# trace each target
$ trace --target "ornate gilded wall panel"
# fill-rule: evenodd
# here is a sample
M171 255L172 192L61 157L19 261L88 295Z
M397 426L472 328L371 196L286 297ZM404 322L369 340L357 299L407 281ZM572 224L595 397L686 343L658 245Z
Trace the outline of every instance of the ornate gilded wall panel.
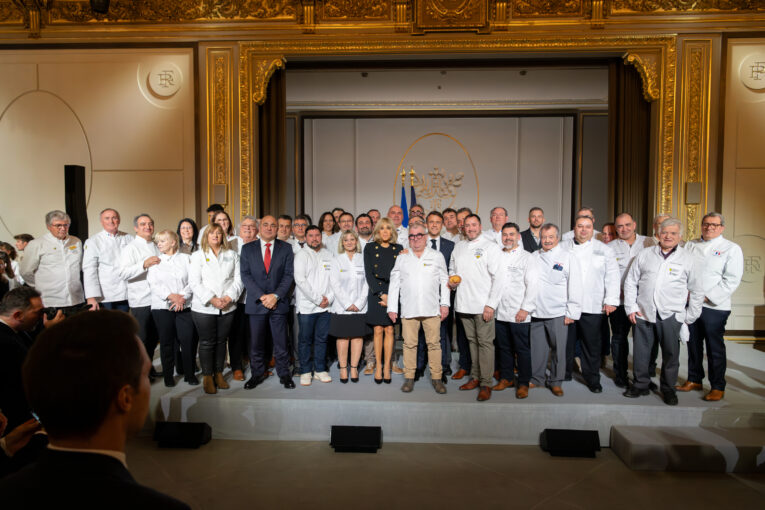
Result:
M383 20L392 20L391 0L320 0L319 21L360 21Z
M488 9L488 0L420 0L414 3L416 15L414 25L414 32L437 31L457 31L461 30L480 31L488 30L489 26Z
M701 217L706 210L707 204L710 122L711 40L685 40L682 46L682 60L683 64L681 97L680 144L679 201L682 218L686 226L686 239L699 238ZM685 192L687 185L699 182L701 190L701 197L688 197Z
M12 3L10 2L0 2L0 23L9 23L18 24L23 23L24 19L23 12Z
M232 141L233 121L233 94L234 90L232 81L233 65L233 48L206 48L206 103L207 125L207 177L208 203L223 203L227 206L231 204L233 145Z
M765 11L765 3L760 0L611 0L609 13L615 15L650 14L654 15L671 14L691 14L702 13L706 14L717 13L740 13Z
M574 17L584 15L584 0L513 0L512 18L539 17Z

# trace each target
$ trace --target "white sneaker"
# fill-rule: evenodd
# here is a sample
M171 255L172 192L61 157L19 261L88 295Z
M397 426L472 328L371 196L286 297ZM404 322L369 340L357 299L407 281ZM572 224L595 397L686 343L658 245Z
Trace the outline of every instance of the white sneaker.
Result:
M304 373L300 375L300 382L301 386L310 386L312 382L312 376L310 372L306 373Z
M323 383L328 383L332 381L332 379L328 373L329 372L323 371L325 372L316 372L313 377Z

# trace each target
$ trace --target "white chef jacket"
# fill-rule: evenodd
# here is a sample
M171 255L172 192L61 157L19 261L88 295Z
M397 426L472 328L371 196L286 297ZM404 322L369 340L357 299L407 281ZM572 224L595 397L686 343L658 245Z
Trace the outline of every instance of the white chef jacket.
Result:
M334 299L332 303L331 312L335 314L344 314L367 313L368 285L365 273L363 254L355 253L351 261L345 253L332 259L330 274L330 286ZM351 312L346 309L354 303L360 312Z
M220 314L228 314L236 309L238 299L243 289L240 273L240 264L239 257L234 250L220 250L217 258L212 250L204 252L200 249L192 254L189 269L189 284L193 293L191 309L195 312L215 315ZM230 304L223 310L219 310L210 304L210 300L215 297L222 298L226 296L231 298Z
M110 302L123 301L127 299L127 282L119 275L119 263L122 250L133 240L133 236L119 231L113 235L103 230L86 240L84 244L82 264L85 298L95 298L100 302Z
M405 254L400 254L397 258L391 273L388 295L388 312L398 313L399 301L401 302L401 318L429 317L440 316L440 306L450 307L450 290L447 285L448 275L444 255L428 246L418 258L411 249Z
M460 240L460 235L459 233L455 234L454 235L447 231L447 230L443 229L443 230L440 237L455 242L455 243Z
M170 294L181 294L186 300L184 309L191 307L192 290L189 284L189 271L191 256L187 254L177 252L172 255L162 254L158 257L162 260L159 264L152 266L148 269L147 279L151 293L151 310L169 310L172 303L167 299Z
M493 230L493 229L484 230L482 235L495 242L499 246L500 250L504 250L504 245L502 239L502 233L501 229L499 232ZM520 248L524 248L523 242L522 238L518 238L518 245Z
M10 260L12 270L14 274L14 279L18 286L22 286L25 282L21 275L20 268L20 262L23 258L23 252L17 252L17 260Z
M622 288L622 292L620 304L623 304L623 287L627 274L628 270L636 255L645 248L652 246L651 239L636 233L636 238L632 245L621 239L616 239L607 244L614 252L619 267L620 275L620 284Z
M501 251L497 244L481 236L480 236L472 241L463 241L456 244L451 256L449 267L449 275L457 275L461 277L461 282L456 290L455 311L459 313L474 314L482 314L486 305L496 309L497 303L490 300L491 296L498 300L498 294L492 292L499 269Z
M702 239L693 240L686 244L686 248L697 258L697 264L705 296L708 301L702 305L711 309L727 311L731 309L731 297L739 285L743 275L743 253L741 248L736 244L720 236L707 242Z
M629 270L624 286L624 301L625 311L628 315L637 312L642 313L642 319L652 323L656 320L657 314L662 321L674 314L677 322L691 324L699 317L704 296L703 288L697 274L694 256L679 245L665 260L662 254L660 246L654 246L643 250L636 256Z
M531 254L537 265L539 280L539 288L536 303L536 308L533 314L534 318L548 319L564 316L577 321L581 317L583 289L582 291L581 271L578 259L573 253L565 249L559 244L549 251L539 250Z
M292 246L293 251L293 255L296 255L302 248L306 246L306 241L303 241L303 246L301 246L299 241L295 238L291 238L289 242Z
M400 227L396 227L397 239L396 243L402 245L403 249L407 249L409 245L408 244L408 229L402 225L398 226Z
M574 239L575 238L575 234L573 230L571 230L564 233L561 238L561 242L564 241L570 241ZM594 228L593 233L593 238L597 240L601 232Z
M571 251L577 258L579 263L583 288L582 297L582 312L590 314L603 314L603 305L620 306L620 280L619 269L615 254L609 246L591 237L586 243L577 244L574 240L560 242L562 248Z
M48 232L41 237L30 241L25 249L25 255L20 265L20 273L25 282L36 289L41 294L43 305L47 307L63 307L76 305L85 301L84 293L80 278L81 265L83 252L81 242L77 237L68 236L63 242Z
M499 293L499 298L491 301L498 301L496 312L496 319L505 322L515 322L516 314L522 309L530 313L524 322L530 322L532 314L535 310L539 283L537 265L531 254L519 245L511 251L503 250L500 256L498 279L498 284L494 286L494 291Z
M368 243L373 242L374 242L374 240L373 236L370 236L368 240L366 240L359 236L359 240L361 252L363 254L365 248Z
M317 252L309 247L305 247L297 252L294 257L294 273L296 308L298 313L305 314L311 314L327 312L331 310L330 306L323 308L319 306L323 297L327 297L330 304L334 301L329 281L333 256L326 248L322 248Z
M153 256L159 257L160 253L153 241L147 241L139 236L135 236L133 240L123 248L119 261L119 273L120 277L127 281L127 295L129 306L133 308L151 306L151 294L147 279L147 269L144 269L143 265L146 259Z

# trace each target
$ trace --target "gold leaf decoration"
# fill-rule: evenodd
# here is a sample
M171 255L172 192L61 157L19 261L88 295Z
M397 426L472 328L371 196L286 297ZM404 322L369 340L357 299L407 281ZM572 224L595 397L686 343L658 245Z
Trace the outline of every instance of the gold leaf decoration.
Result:
M611 0L610 14L674 14L708 12L742 12L765 11L765 3L761 0Z
M324 0L320 18L324 20L386 20L391 18L391 7L390 0Z
M0 2L0 23L22 23L24 20L24 16L21 10L18 9L13 3L7 2Z
M583 0L515 0L513 7L513 17L520 17L557 16L581 16L583 13Z

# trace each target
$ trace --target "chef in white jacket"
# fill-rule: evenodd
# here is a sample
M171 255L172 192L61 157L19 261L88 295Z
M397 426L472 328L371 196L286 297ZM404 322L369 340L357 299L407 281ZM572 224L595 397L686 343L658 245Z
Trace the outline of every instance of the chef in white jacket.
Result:
M295 253L294 261L295 296L299 330L298 347L299 366L301 371L299 383L303 386L309 386L314 378L325 384L332 380L327 371L326 359L327 341L330 324L330 306L334 300L330 285L330 274L332 261L334 257L323 245L321 231L317 226L311 225L305 229L305 246Z
M494 291L499 293L495 327L497 344L500 357L500 380L492 389L497 392L516 385L516 397L522 399L527 397L531 375L531 361L530 332L531 314L534 310L538 291L538 283L537 266L531 254L525 250L521 243L521 233L518 225L514 223L506 223L502 229L503 250L500 257L498 284L494 286ZM514 370L517 355L518 370L517 385L515 379Z
M45 220L48 231L45 235L29 242L25 249L25 254L19 266L21 275L26 284L34 288L40 293L44 307L66 308L81 304L86 300L80 278L83 249L81 242L77 237L69 235L70 218L64 211L54 210L46 214Z
M684 385L676 388L681 391L701 390L704 373L703 367L704 343L707 347L708 378L712 389L703 398L708 401L717 401L723 398L725 388L726 352L723 337L727 320L731 312L731 297L741 282L744 264L742 248L722 236L725 228L724 216L715 212L710 212L703 217L701 225L702 233L701 238L690 241L685 247L696 256L697 265L704 293L704 300L700 317L689 326L690 336L688 347L688 380Z
M704 295L700 280L697 276L694 256L678 244L682 234L682 224L678 219L670 218L662 222L659 232L659 245L645 249L636 256L630 268L624 284L624 306L630 320L635 326L633 337L633 362L636 379L633 385L623 395L627 397L634 398L651 393L649 389L650 380L648 372L651 346L656 338L659 342L662 354L662 364L660 384L664 402L668 405L678 405L675 389L679 365L679 345L682 328L699 318Z
M401 306L404 370L404 383L401 389L405 392L413 391L415 373L417 368L417 352L420 326L424 329L432 385L437 393L442 394L447 393L442 381L441 322L447 318L449 311L450 291L447 285L448 275L444 256L439 252L427 246L428 237L426 229L420 221L409 226L409 252L398 256L391 272L388 299L388 315L394 323L398 317L399 302Z
M495 365L495 316L499 295L493 291L493 286L497 284L501 251L497 244L482 235L480 216L473 214L467 214L463 223L466 239L456 244L451 256L449 271L450 277L459 277L459 279L450 278L449 287L456 290L455 309L458 319L462 322L468 342L472 362L470 375L471 379L460 387L461 390L471 390L480 387L478 401L484 401L490 399Z
M107 208L100 213L100 220L103 230L88 238L84 243L82 267L85 296L92 309L96 310L100 308L129 312L127 297L127 282L119 275L119 262L122 251L134 238L118 229L121 221L119 213L115 209Z
M179 252L179 239L175 231L163 230L156 235L157 246L160 252L160 263L152 266L148 269L147 278L151 294L151 314L158 331L160 350L160 356L165 386L170 387L175 386L174 373L176 358L176 343L180 347L182 367L178 367L186 382L196 386L199 382L194 374L195 370L196 347L194 339L194 328L190 309L192 293L188 278L190 263L190 255Z
M619 304L620 286L619 267L613 250L605 244L593 238L594 226L592 217L584 215L576 218L574 228L575 238L561 243L562 248L572 252L578 260L582 284L582 310L579 318L574 325L576 334L582 345L582 375L589 390L594 393L601 393L600 374L602 335L602 329L607 316L614 312ZM572 363L574 355L573 345L567 345L567 363ZM573 343L569 337L568 342Z
M139 337L144 344L149 358L153 359L155 349L158 342L158 336L151 312L151 293L147 279L148 269L153 266L160 263L160 253L153 240L154 228L153 219L147 214L143 213L136 216L133 222L136 235L134 239L123 248L119 261L119 276L127 281L127 297L131 315L135 317L139 325ZM152 366L151 377L157 377L161 374L156 373Z
M583 295L581 271L577 257L571 252L560 246L560 231L556 225L549 223L542 226L540 233L541 249L532 254L536 262L539 278L539 287L535 310L532 315L531 332L531 354L532 368L531 387L537 387L546 384L555 396L563 396L562 383L565 377L566 359L567 326L580 318ZM550 372L547 378L545 373L548 362L550 356Z

